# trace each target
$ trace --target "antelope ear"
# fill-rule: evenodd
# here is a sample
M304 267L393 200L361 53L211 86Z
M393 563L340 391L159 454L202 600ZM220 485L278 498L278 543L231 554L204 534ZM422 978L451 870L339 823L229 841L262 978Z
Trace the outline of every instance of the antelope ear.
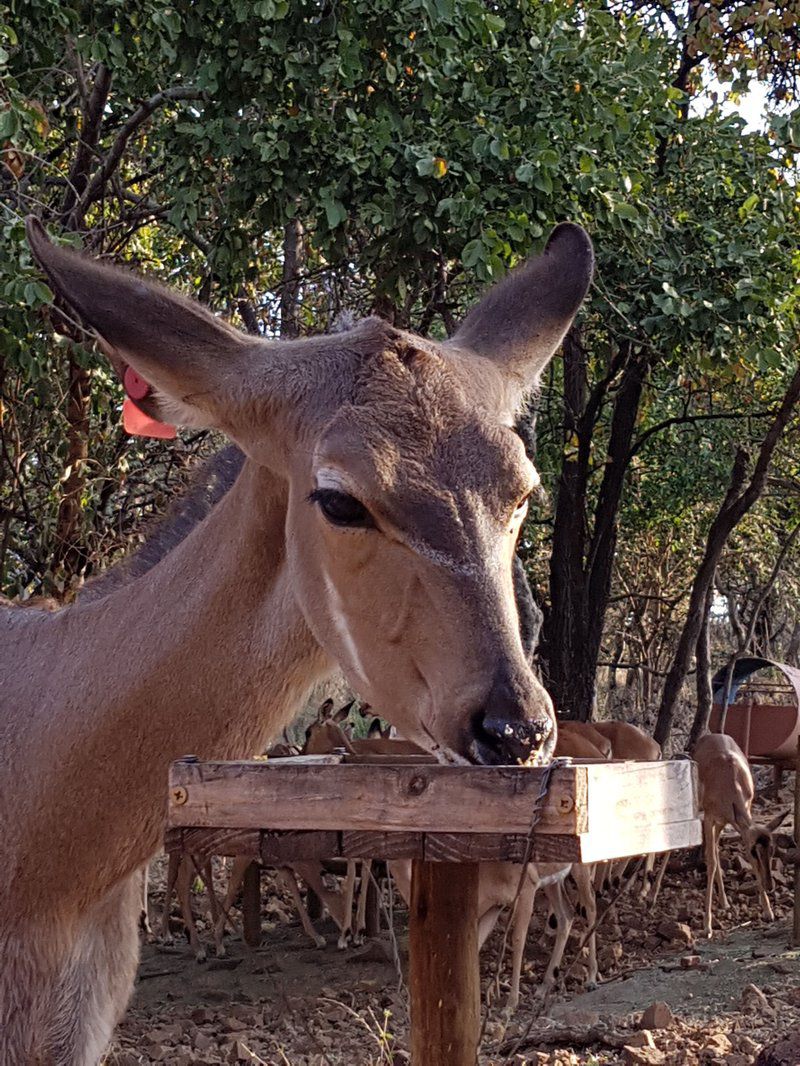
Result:
M237 379L243 374L253 344L245 336L227 326L197 304L118 267L102 264L77 252L52 243L38 219L30 216L25 223L31 251L57 294L99 335L101 347L119 373L127 363L156 390L138 405L153 417L168 422L192 426L225 428L224 412Z
M587 233L577 224L563 223L554 229L542 254L517 268L506 278L493 287L469 313L453 337L452 343L493 361L521 380L523 387L532 387L563 339L585 296L592 278L594 263L592 243Z

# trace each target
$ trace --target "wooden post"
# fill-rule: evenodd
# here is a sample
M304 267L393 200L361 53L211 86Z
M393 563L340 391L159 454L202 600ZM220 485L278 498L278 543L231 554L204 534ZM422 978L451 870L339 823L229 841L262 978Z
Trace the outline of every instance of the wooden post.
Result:
M783 765L779 762L775 762L773 765L773 795L774 799L778 800L782 786L783 774Z
M312 922L322 919L324 907L321 900L311 887L306 886L306 907L309 917Z
M415 860L413 864L410 917L410 954L409 958L412 1066L476 1066L480 1028L480 989L477 935L478 863L460 864Z
M800 946L800 863L795 863L794 870L793 930L792 943L794 947ZM794 816L793 829L794 833L795 847L800 846L800 739L799 737L795 767Z
M380 895L377 880L380 875L377 862L373 862L371 875L366 889L367 893L365 920L365 933L368 938L379 937L381 929L380 906Z
M261 943L261 893L260 888L261 866L258 862L252 862L246 869L243 882L242 897L243 939L250 948L258 948Z

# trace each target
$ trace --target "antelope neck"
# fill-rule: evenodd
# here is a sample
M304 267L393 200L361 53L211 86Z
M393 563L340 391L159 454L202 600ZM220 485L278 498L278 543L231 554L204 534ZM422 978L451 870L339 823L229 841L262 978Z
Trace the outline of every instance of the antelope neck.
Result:
M10 636L0 659L0 687L6 690L10 715L4 723L11 741L0 745L10 755L0 766L0 814L6 827L12 826L12 868L36 873L31 884L14 885L13 904L27 909L48 892L58 896L59 907L90 900L144 863L157 850L163 829L169 762L187 753L225 758L250 756L291 719L307 690L333 665L311 636L293 594L284 551L286 487L263 469L247 462L235 485L202 523L147 574L95 601L79 604L52 615L19 609L0 619ZM14 622L20 626L19 649L35 647L27 661L14 662ZM33 778L23 789L14 778L28 771ZM28 626L40 628L33 643ZM46 815L58 809L57 823Z

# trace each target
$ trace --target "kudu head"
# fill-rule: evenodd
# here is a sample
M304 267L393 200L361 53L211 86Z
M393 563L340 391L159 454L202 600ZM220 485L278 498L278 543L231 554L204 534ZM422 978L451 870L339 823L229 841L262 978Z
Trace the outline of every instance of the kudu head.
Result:
M539 480L513 427L517 411L564 337L587 291L593 268L592 244L580 226L558 225L541 256L520 267L488 292L449 341L436 344L370 318L343 334L287 342L249 337L227 326L198 305L128 273L50 243L39 223L29 222L29 244L56 292L93 328L118 371L128 365L152 386L152 394L138 404L160 421L218 429L236 441L251 461L269 469L286 483L285 557L292 591L317 641L341 666L350 683L406 737L459 762L506 763L549 759L556 739L552 703L523 655L512 583L512 557L529 496Z

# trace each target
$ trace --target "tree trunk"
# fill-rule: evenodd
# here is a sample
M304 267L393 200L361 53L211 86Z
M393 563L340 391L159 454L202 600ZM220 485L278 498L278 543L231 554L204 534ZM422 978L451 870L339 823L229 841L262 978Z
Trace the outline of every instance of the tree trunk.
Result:
M587 489L590 470L590 445L602 394L596 390L587 398L586 356L576 339L569 334L564 346L565 404L564 434L567 442L558 487L550 569L550 609L546 617L544 654L548 689L560 716L585 721L591 719L595 703L597 665L600 653L616 548L618 514L647 365L627 348L623 355L625 366L616 394L611 421L607 459L595 509L591 539L587 529Z
M800 664L800 620L794 624L786 653L786 664L796 667Z
M557 712L564 717L576 717L580 707L586 705L586 690L591 684L586 675L592 666L581 660L586 647L585 588L583 561L586 539L586 495L589 460L589 440L577 434L585 411L587 396L587 356L572 330L564 341L564 453L557 489L552 548L550 562L550 605L545 621L543 657L545 662L546 683Z
M90 376L71 353L68 362L67 439L67 451L65 471L54 536L55 542L52 565L55 574L63 577L63 591L67 592L72 582L85 568L88 558L82 539L83 514L82 499L85 487L85 469L88 455Z
M281 296L280 302L281 314L280 332L282 337L295 338L300 334L299 313L300 279L299 274L303 260L302 236L303 232L300 221L295 217L287 223L284 230L284 251Z
M670 735L675 706L685 677L688 671L691 654L697 643L703 618L703 611L720 557L732 531L760 497L765 485L770 462L779 438L791 418L800 395L800 366L793 376L776 415L764 436L750 481L744 486L748 458L743 449L739 449L735 458L728 491L709 529L704 555L692 587L686 619L672 663L666 677L656 724L655 738L663 747Z
M56 523L52 568L59 579L60 591L67 593L75 578L85 569L88 558L82 539L83 499L86 483L85 474L88 450L90 396L90 375L70 353L68 365L67 408L67 451L65 473ZM83 227L85 207L80 198L87 188L92 167L96 163L95 150L99 140L112 81L110 70L102 62L97 67L91 92L83 100L81 129L61 210L61 221L65 228L77 232Z
M696 681L697 707L687 746L688 751L692 751L697 741L708 729L712 708L713 695L711 683L712 671L710 643L710 617L714 594L713 578L705 600L703 617L696 647Z

